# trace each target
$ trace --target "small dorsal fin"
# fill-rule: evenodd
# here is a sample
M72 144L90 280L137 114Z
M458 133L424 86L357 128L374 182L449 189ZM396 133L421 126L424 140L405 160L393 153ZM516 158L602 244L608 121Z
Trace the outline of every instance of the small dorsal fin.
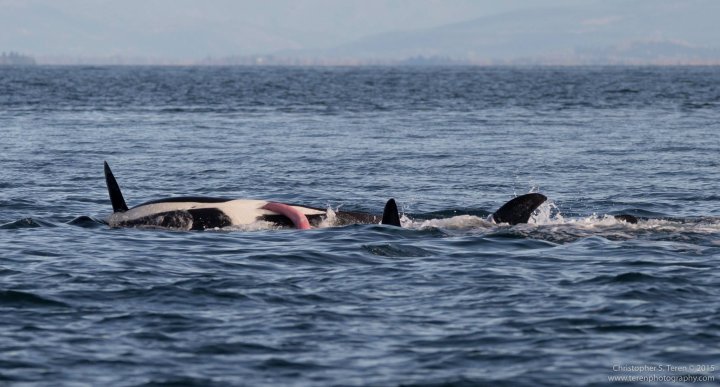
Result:
M401 227L400 219L399 214L395 200L392 198L387 201L385 206L382 219L381 224L390 225Z
M496 223L507 223L511 225L515 225L521 223L527 223L531 215L541 204L547 200L546 196L538 193L531 193L519 196L509 201L499 209L491 216Z
M118 184L107 162L105 160L104 165L104 172L107 186L114 213L115 212L123 212L128 210L128 208L122 194Z

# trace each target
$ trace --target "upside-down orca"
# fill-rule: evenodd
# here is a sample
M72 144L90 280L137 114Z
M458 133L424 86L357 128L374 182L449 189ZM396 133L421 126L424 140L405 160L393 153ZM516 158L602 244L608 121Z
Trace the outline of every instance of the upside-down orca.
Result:
M269 222L281 227L294 227L300 229L307 229L318 226L329 217L328 210L324 209L260 200L205 197L174 197L147 202L129 209L117 182L106 161L104 167L105 178L114 213L108 219L108 224L112 227L147 227L186 230L200 230L247 225L260 221ZM495 223L507 223L511 225L528 222L530 215L548 198L538 193L530 193L512 199L491 215ZM382 216L362 212L342 211L334 211L333 225L338 226L353 224L381 224L401 227L400 218L395 200L390 198L386 203Z

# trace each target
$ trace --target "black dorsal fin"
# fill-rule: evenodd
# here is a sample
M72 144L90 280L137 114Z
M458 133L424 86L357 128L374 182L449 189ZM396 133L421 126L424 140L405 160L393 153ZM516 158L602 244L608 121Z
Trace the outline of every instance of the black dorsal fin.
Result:
M547 200L547 197L538 193L531 193L519 196L509 201L499 209L491 216L496 223L507 223L511 225L514 225L528 222L529 218L532 214L541 204Z
M385 206L382 219L381 224L387 225L391 225L401 227L400 219L397 207L395 200L392 198L387 201Z
M118 184L107 162L105 160L104 165L104 172L107 186L114 213L115 212L123 212L128 210L128 208L122 194Z

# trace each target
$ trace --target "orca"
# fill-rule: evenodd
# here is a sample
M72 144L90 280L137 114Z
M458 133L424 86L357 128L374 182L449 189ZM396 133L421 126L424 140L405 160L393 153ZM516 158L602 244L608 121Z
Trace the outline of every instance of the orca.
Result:
M211 197L173 197L151 201L129 208L126 203L119 186L107 162L104 162L105 179L113 210L107 222L112 227L143 227L182 230L203 230L246 225L261 221L269 222L277 226L304 229L320 226L330 215L328 210L319 208L254 199L235 199ZM512 225L527 223L531 214L548 198L538 193L531 193L511 199L490 217L496 223L506 223ZM401 227L400 217L395 200L391 198L386 202L382 216L363 212L343 211L334 212L333 225L338 226L354 224L380 224Z
M260 221L270 222L280 227L291 227L302 229L317 227L328 217L328 211L325 209L260 200L248 199L235 199L212 197L173 197L150 201L128 209L119 185L106 161L104 167L105 179L114 213L108 219L108 224L112 227L143 227L185 230L202 230L247 225ZM340 211L334 213L334 224L339 226L359 223L368 224L376 223L400 227L400 219L395 200L390 198L386 204L382 216L362 212Z

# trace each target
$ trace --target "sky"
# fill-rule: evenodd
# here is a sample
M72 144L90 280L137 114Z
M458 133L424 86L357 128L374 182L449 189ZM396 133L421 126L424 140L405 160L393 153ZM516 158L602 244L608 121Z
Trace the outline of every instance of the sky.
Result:
M368 36L386 32L424 29L481 17L532 8L590 4L590 0L294 0L0 0L0 52L14 51L38 57L58 56L75 57L134 56L173 59L194 59L211 56L270 54L287 50L332 48Z

